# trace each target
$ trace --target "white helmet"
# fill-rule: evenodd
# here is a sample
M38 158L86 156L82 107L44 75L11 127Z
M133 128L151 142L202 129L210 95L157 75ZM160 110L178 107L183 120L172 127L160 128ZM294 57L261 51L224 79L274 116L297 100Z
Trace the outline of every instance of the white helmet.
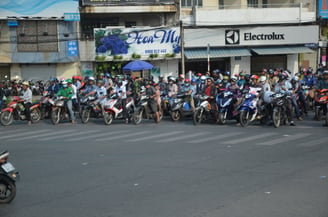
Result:
M62 85L67 85L68 84L65 80L64 82L63 80Z
M265 82L267 80L266 76L260 76L260 82Z
M295 82L299 81L299 77L297 76L293 76L292 80L297 81Z
M206 80L207 78L208 77L203 75L199 78L202 80Z
M95 78L91 76L87 79L90 81L95 81Z
M237 77L235 75L231 75L231 80L233 80L237 81Z

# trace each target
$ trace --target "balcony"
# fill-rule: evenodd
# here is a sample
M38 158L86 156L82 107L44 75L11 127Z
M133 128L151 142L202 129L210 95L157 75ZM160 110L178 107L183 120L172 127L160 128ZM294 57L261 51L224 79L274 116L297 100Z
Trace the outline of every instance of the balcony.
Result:
M80 0L80 5L81 7L80 12L83 13L149 13L168 12L168 13L177 11L177 6L174 0Z
M314 22L316 19L316 14L314 9L311 9L309 5L304 5L301 3L297 4L274 4L256 5L256 7L248 5L220 5L219 8L215 7L193 7L193 8L189 16L187 15L183 16L182 19L186 25L205 26L216 26L239 25L266 24L280 24L305 23ZM181 14L186 14L187 10L186 12Z

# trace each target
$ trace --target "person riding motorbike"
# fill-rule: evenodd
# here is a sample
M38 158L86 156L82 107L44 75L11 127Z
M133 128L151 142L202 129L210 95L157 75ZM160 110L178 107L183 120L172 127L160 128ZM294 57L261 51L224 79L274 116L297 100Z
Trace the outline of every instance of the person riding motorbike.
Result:
M57 79L56 78L52 78L50 81L50 84L48 88L47 89L47 90L50 95L50 96L54 96L59 90L60 88L57 82Z
M66 79L66 81L69 87L71 87L73 91L72 102L73 106L77 112L78 111L79 111L78 105L77 92L77 88L73 83L72 79Z
M218 121L218 114L216 100L217 90L216 86L215 86L212 78L207 78L206 81L206 85L204 89L202 90L201 95L205 95L209 97L208 99L209 103L211 106L211 110L214 115L215 121Z
M170 76L168 79L167 92L167 94L169 98L169 102L172 107L174 99L178 93L178 87L175 83L175 81L174 77Z
M308 69L306 72L305 74L304 72L304 77L302 81L300 82L303 84L309 87L310 88L309 92L309 96L310 94L311 98L314 98L314 89L316 85L316 79L314 75L312 74L312 70Z
M185 101L189 103L193 111L195 110L195 106L193 97L192 92L193 94L193 89L191 88L190 79L185 79L185 82L181 92L185 94Z
M292 93L292 87L291 83L287 80L288 76L288 74L284 72L283 72L279 74L279 80L275 87L275 91L276 93L280 93L288 95L291 95ZM286 101L286 105L288 121L290 122L290 126L295 126L295 124L293 120L292 107L292 100L289 98L287 98Z
M123 118L126 124L130 123L129 122L129 120L127 116L126 101L127 98L126 87L127 86L123 85L123 81L118 79L117 84L114 88L113 93L117 93L116 94L120 100L119 102L121 103L123 111Z
M146 95L149 96L149 104L148 102L149 107L154 114L155 112L156 118L156 122L159 123L160 119L160 115L158 105L156 99L156 91L154 87L152 85L152 81L146 81L144 85L146 89Z
M104 86L104 81L102 79L98 79L96 83L96 88L92 93L91 91L90 95L95 95L97 99L94 103L98 106L99 105L100 105L102 112L103 110L104 105L107 101L107 91L105 87Z
M301 98L303 94L302 95L301 87L300 83L299 78L298 76L293 76L291 80L292 88L293 88L292 95L292 102L295 110L296 118L301 121L303 120L300 113L300 109L298 105L297 100L296 98L299 93L299 99L300 99L306 113L306 103L303 97L303 102Z
M69 112L70 119L72 124L75 124L75 117L72 106L72 98L74 94L74 92L72 88L67 85L69 84L65 81L63 81L62 84L62 88L57 92L56 96L61 97L65 100L66 105Z
M33 96L31 89L29 87L29 82L25 81L22 84L22 94L23 94L21 98L22 99L24 100L24 104L25 110L26 120L28 121L28 125L30 125L32 124L31 119L31 115L30 108L32 105L32 94Z
M94 92L96 89L96 85L94 84L95 80L94 77L90 77L88 78L88 82L85 86L85 89L81 92L84 94L86 95L84 96L89 96L94 94Z

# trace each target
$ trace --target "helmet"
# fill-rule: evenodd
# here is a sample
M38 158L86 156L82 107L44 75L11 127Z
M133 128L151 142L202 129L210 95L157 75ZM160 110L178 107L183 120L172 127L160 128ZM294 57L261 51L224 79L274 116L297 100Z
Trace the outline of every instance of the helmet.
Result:
M95 78L91 76L89 78L88 76L88 81L95 81Z
M66 79L66 82L69 83L73 83L72 80L73 79Z
M265 82L267 78L265 77L267 76L260 76L260 82Z
M103 84L105 82L103 80L99 79L98 78L97 83L99 83Z
M185 77L182 73L181 75L180 73L179 78L183 78L184 80Z
M227 70L224 74L228 76L230 76L230 72L228 71Z
M29 86L29 82L25 81L21 83L23 84L21 85Z
M250 74L246 74L245 77L246 80L249 80L251 76Z
M51 80L52 82L56 82L58 80L56 78L52 78Z
M298 80L299 82L299 77L298 76L294 76L293 75L292 80L297 82Z
M283 72L279 74L279 78L280 80L284 80L288 78L287 77L286 73Z
M191 83L196 83L198 81L194 78L192 78Z
M105 76L109 78L111 76L110 73L106 73Z
M328 75L328 71L325 70L322 74L324 75Z
M240 71L239 76L245 76L247 74L243 72L241 72Z
M43 96L46 96L50 93L48 91L43 91Z
M215 85L218 85L222 83L223 82L219 79L215 81Z
M197 73L197 76L200 77L202 76L202 73Z
M237 77L234 75L232 75L231 78L232 81L237 81Z
M172 76L171 75L168 79L168 81L175 81L175 78Z
M60 81L61 83L65 81L65 78L63 77L59 79L61 80Z
M199 78L202 80L206 80L207 78L208 77L203 75Z
M259 76L255 75L253 75L252 74L251 79L256 80L260 79L259 78Z
M123 84L123 81L122 80L118 80L117 83L118 84Z
M229 77L225 75L224 77L223 75L223 80L229 80Z
M186 84L187 83L190 83L191 82L190 79L185 79Z
M100 73L99 76L104 76L104 73Z
M268 73L269 71L269 74L274 74L274 70L273 69L269 69Z

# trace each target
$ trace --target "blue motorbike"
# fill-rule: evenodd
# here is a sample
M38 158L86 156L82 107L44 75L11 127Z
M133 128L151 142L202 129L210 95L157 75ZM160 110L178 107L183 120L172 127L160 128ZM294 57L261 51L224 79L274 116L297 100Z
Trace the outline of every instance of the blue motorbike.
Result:
M242 103L240 104L238 109L240 113L239 116L239 120L242 127L244 127L248 126L249 123L255 121L258 113L257 102L259 98L258 99L259 96L258 95L260 91L260 88L251 88L251 90L247 93L245 95Z
M191 116L192 118L194 112L190 104L186 99L187 97L191 97L190 96L183 94L179 94L174 101L174 102L171 109L171 119L174 121L178 121L182 118L181 117Z
M231 120L235 118L233 113L234 109L233 104L233 100L234 94L230 91L226 91L219 93L216 98L216 100L218 107L218 123L221 124L226 124L227 119L228 120Z

